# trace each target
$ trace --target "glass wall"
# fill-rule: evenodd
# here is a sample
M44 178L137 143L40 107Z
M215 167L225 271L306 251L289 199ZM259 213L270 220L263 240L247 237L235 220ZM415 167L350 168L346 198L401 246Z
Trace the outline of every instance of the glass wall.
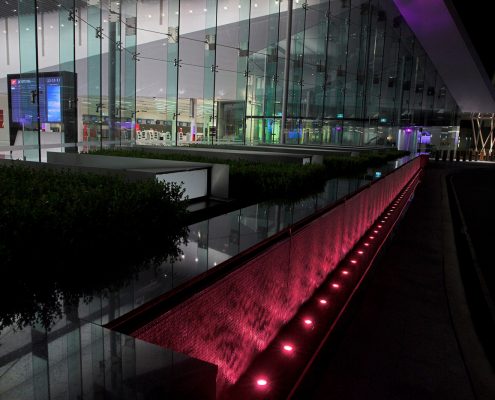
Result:
M204 143L268 144L273 143L303 144L394 145L400 128L456 125L457 106L426 54L390 0L154 0L139 2L135 0L72 0L20 1L0 15L0 109L5 110L0 127L0 145L25 145L24 150L11 156L38 161L47 157L39 145L49 145L63 151L104 146L117 146L135 143L159 146L171 146ZM8 105L8 87L14 92L12 107Z

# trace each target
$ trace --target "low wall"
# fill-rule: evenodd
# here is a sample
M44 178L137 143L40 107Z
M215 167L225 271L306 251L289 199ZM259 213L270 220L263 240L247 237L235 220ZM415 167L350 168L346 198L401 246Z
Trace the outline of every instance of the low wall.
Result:
M333 270L405 185L420 169L426 161L422 156L406 164L310 222L295 231L221 280L134 332L135 337L166 347L215 364L218 368L217 388L220 394L229 384L234 383L247 368L255 356L265 349L283 325L293 317L298 309Z

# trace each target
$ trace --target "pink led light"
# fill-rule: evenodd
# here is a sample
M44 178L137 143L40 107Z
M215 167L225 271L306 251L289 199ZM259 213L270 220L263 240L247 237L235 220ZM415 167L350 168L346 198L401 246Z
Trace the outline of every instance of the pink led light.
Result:
M348 275L349 273L349 271L345 270L343 270L342 273L344 275Z
M364 246L368 247L369 245L369 243L364 243Z
M372 231L376 234L378 234L378 230L376 230Z
M361 255L365 253L364 252L363 250L358 250L358 252L357 253Z
M381 229L382 227L382 225L378 225L378 228Z
M358 261L353 259L349 261L353 264L356 264L357 262Z
M388 217L384 217L384 219L388 219Z
M382 220L381 223L385 223L385 220Z
M319 302L321 304L327 304L328 303L326 299L320 299Z
M283 350L285 350L287 352L292 352L294 349L292 345L287 344L283 346Z
M373 240L374 238L374 236L369 236L369 239Z
M333 282L332 287L337 288L341 287L338 285L339 284L334 283Z
M262 386L263 387L267 385L268 383L267 379L261 378L257 380L256 383L258 386Z
M310 319L305 319L304 321L305 325L306 325L308 326L313 324L313 321Z

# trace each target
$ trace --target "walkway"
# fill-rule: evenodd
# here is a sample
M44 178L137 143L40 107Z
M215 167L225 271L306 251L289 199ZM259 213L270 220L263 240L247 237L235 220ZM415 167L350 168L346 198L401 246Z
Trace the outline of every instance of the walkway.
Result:
M410 208L368 280L367 284L355 300L351 311L337 333L331 338L306 377L296 396L305 399L487 399L495 399L495 375L473 328L458 265L447 191L446 175L458 171L474 175L480 163L459 164L431 162ZM493 185L491 203L495 201ZM487 183L477 179L478 185Z

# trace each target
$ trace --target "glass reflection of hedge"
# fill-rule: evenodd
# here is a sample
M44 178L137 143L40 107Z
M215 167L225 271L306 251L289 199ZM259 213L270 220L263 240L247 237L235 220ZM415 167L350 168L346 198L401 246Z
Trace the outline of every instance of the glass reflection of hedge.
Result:
M93 295L106 289L113 290L132 280L138 271L145 267L158 264L169 258L176 258L180 253L178 245L187 238L185 202L180 201L183 191L179 186L152 181L130 182L118 177L28 168L24 166L8 166L0 168L0 269L1 273L0 304L0 328L14 323L21 327L36 322L48 326L61 312L63 305L76 304L80 297L88 299Z

